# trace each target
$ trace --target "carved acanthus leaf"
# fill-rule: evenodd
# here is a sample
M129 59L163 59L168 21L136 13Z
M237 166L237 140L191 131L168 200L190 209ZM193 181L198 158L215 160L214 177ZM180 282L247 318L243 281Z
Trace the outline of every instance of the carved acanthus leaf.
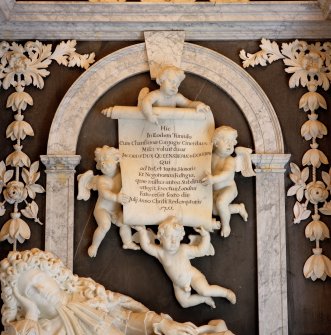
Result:
M66 42L62 42L58 45L50 58L56 61L59 65L63 65L71 67L76 66L86 69L94 62L95 53L81 55L76 52L76 44L78 43L74 40L70 40Z
M14 209L11 214L12 218L3 225L0 234L0 241L7 240L14 245L14 251L18 240L21 244L26 239L30 238L30 227L20 218L21 214L41 224L38 217L38 206L34 201L27 203L27 196L34 200L37 193L42 193L46 190L40 185L35 183L40 178L39 161L32 164L27 154L22 151L23 146L20 142L28 136L34 136L34 132L30 124L24 120L22 113L29 105L33 106L33 100L30 94L24 91L27 86L32 85L40 89L44 88L44 80L50 73L47 69L54 59L60 65L77 66L87 69L94 61L94 54L81 55L76 52L76 40L59 43L52 54L52 44L45 45L38 41L29 41L22 45L16 43L0 42L0 88L7 89L12 86L16 91L8 96L6 107L15 113L15 120L7 127L6 136L17 143L13 145L14 152L10 153L4 162L0 162L0 193L4 196L4 201L0 203L0 216L4 215L6 209L4 205L8 203L13 205ZM25 202L26 207L20 211L18 204ZM13 166L15 170L6 171L6 165ZM15 181L10 181L15 174Z
M285 58L284 57L280 51L277 43L266 39L262 39L261 42L260 46L261 50L253 54L247 53L243 50L240 51L240 58L245 61L243 61L243 67L245 68L250 66L254 67L255 65L259 65L266 66L268 62L270 64L275 61L281 59Z

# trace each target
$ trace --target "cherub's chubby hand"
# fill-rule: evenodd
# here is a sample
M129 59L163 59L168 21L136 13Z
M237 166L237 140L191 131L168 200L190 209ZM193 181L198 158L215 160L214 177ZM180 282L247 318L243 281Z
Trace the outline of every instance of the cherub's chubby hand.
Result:
M153 113L154 114L149 115L147 118L148 121L154 124L158 125L158 119L157 115Z
M207 236L208 234L207 230L203 227L202 226L200 227L195 227L194 230L202 236Z
M127 195L123 193L119 193L118 196L118 202L122 204L123 205L124 205L130 202L130 197Z
M189 322L185 323L179 323L170 319L165 318L159 323L154 325L154 331L156 334L163 335L198 335L198 328L194 324Z
M213 176L208 172L206 172L206 176L205 177L201 179L202 185L206 186L211 185L214 183L212 182Z
M196 107L196 111L200 113L207 113L211 111L210 107L207 105L203 103L199 103Z

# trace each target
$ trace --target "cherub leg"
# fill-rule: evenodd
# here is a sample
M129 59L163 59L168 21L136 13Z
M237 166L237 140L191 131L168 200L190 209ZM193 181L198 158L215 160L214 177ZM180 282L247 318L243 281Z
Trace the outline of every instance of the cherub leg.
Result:
M241 204L231 204L229 205L231 214L240 214L244 221L247 221L248 217L248 214L245 207L244 203L239 203Z
M123 223L123 214L121 211L117 216L115 221L113 218L113 222L119 227L119 231L123 245L123 248L126 249L136 250L140 250L140 248L137 244L133 242L132 238L132 234L131 227Z
M200 271L193 267L192 268L192 278L191 285L194 290L199 294L203 296L210 297L221 297L225 298L231 302L233 304L237 303L236 302L236 297L235 293L231 290L220 286L218 285L210 285L207 281L205 277Z
M88 249L88 255L91 257L95 257L97 253L99 247L106 234L110 228L111 226L111 217L109 213L105 210L104 209L96 208L94 211L94 216L96 220L98 226L93 235L92 243L90 247Z
M213 308L216 308L214 301L211 297L208 297L202 296L198 294L191 294L191 292L187 292L181 288L175 285L173 285L175 294L177 300L183 308L191 307L194 306L198 305L202 303L206 303L208 305Z
M225 237L229 236L231 231L230 224L231 214L230 205L237 195L237 191L236 187L226 187L218 192L216 200L216 206L220 217L221 225L221 236Z

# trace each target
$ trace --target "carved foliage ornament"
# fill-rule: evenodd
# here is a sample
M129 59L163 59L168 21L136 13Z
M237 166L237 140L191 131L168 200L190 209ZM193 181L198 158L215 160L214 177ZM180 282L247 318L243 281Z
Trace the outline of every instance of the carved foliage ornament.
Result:
M25 88L30 85L42 89L44 85L44 80L50 73L47 69L54 59L58 64L70 67L77 66L87 69L94 60L94 54L81 55L75 52L76 41L61 42L52 52L52 44L45 45L38 41L27 41L24 46L16 43L0 42L0 87L6 90L12 87L16 90L8 98L6 106L15 113L14 120L7 128L5 136L14 142L14 151L8 155L5 161L0 161L0 194L3 198L0 202L0 217L6 213L6 204L14 205L9 220L1 227L0 236L0 241L6 240L14 245L15 250L17 241L21 243L30 238L30 229L26 222L21 218L22 214L26 218L31 219L42 225L38 217L38 205L34 200L37 193L45 192L44 188L37 183L40 176L39 167L39 160L31 164L30 158L23 150L22 141L28 136L34 136L34 132L30 124L25 121L22 113L26 111L27 107L33 105L33 99L29 93L25 92ZM21 204L26 207L19 210Z
M293 208L294 216L294 223L298 223L311 217L311 221L306 225L305 234L310 241L315 241L316 246L313 250L313 255L309 257L304 266L303 272L306 278L310 278L314 281L318 278L324 280L331 275L331 260L323 254L319 242L330 237L329 228L321 219L321 215L331 215L331 202L330 198L331 182L331 168L318 174L320 166L329 164L327 156L319 148L318 140L322 139L328 133L325 125L319 121L317 112L327 108L327 103L323 96L317 92L318 88L329 90L331 78L331 42L309 44L304 41L296 40L290 43L283 43L280 50L277 43L262 38L260 46L261 50L253 54L249 54L243 50L239 53L245 67L260 65L265 66L281 58L286 66L285 71L291 74L289 81L289 87L294 88L299 86L306 87L308 92L303 95L299 102L299 108L307 112L308 120L301 126L301 135L306 141L310 141L310 148L304 155L302 159L303 170L296 163L291 163L291 171L290 178L294 184L288 191L287 196L296 196L297 200Z

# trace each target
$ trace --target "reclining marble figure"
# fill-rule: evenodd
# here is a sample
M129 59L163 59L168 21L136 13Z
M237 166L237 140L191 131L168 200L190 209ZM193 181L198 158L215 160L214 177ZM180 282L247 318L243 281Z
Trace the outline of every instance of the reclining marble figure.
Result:
M149 310L140 303L127 296L107 290L101 285L89 278L83 278L75 275L57 258L52 253L42 251L38 249L33 249L20 252L16 251L10 252L7 258L0 262L0 276L3 302L2 311L2 322L5 328L1 335L113 335L204 335L208 334L219 335L231 335L223 320L213 320L209 324L198 327L191 323L180 323L173 320L168 315L158 314Z

